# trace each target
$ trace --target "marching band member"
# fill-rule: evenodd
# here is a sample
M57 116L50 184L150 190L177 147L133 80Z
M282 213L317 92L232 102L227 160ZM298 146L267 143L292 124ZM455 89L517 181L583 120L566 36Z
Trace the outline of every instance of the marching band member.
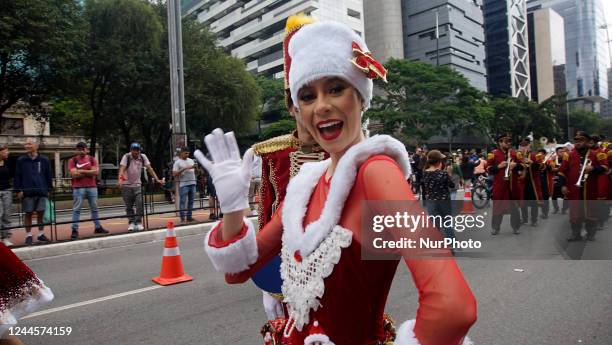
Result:
M600 176L608 171L607 158L606 154L592 149L592 138L586 133L582 131L578 131L575 135L574 140L574 149L567 155L565 155L561 166L559 174L563 179L564 185L561 190L567 197L570 202L570 220L572 235L567 241L582 241L581 231L584 222L587 233L587 240L594 241L597 228L597 208L596 204L601 191L598 188L598 181Z
M537 226L538 212L542 200L541 187L540 164L544 157L544 156L534 154L531 150L531 137L526 137L519 143L519 150L518 154L522 169L522 175L525 179L522 179L523 193L523 201L521 209L522 219L522 223L525 224L529 222L529 215L531 215L531 226Z
M510 214L510 223L514 234L519 234L520 230L521 222L519 210L519 204L522 198L522 189L520 179L518 172L518 163L519 157L517 152L511 149L512 137L508 132L497 136L496 140L498 147L488 154L487 164L489 173L494 175L492 197L493 202L492 221L492 235L496 235L499 233L504 214Z

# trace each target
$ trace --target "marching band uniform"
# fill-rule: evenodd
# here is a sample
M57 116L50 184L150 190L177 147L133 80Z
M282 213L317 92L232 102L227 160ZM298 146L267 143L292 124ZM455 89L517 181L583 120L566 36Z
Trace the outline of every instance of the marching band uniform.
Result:
M568 238L568 241L577 241L582 240L581 234L582 224L584 222L587 233L587 240L594 240L597 226L598 214L597 201L603 193L605 187L601 186L598 182L602 174L607 173L608 169L607 155L601 152L587 148L580 150L575 148L568 154L564 155L559 174L562 178L568 190L567 198L570 202L570 221L572 233L572 237ZM588 175L584 181L577 185L585 160L587 157L594 169ZM591 140L590 136L583 132L577 132L575 137L583 137Z
M54 296L50 289L35 275L33 271L18 258L10 249L0 242L0 336L12 326L16 324L18 319L38 309L52 300Z
M509 148L509 152L505 152L500 147L488 154L487 159L488 172L494 176L492 195L493 204L492 219L492 234L495 235L499 233L504 214L510 214L510 223L514 233L518 235L521 222L519 208L523 192L522 183L520 180L518 166L509 171L508 178L505 177L506 172L506 168L497 168L503 162L518 162L520 157L519 153ZM499 136L497 142L501 140L511 138L510 134L504 134Z
M609 212L608 211L608 206L606 200L608 199L609 167L607 150L600 142L601 138L597 135L593 135L592 139L594 143L592 150L597 152L595 154L598 160L603 160L606 164L605 172L597 175L597 201L595 204L597 211L597 229L602 231L604 222L607 220Z
M569 207L569 203L565 199L565 197L562 192L562 187L564 184L564 179L559 176L559 171L564 155L563 151L558 147L555 154L555 158L551 166L551 170L554 174L553 181L553 185L552 202L554 209L554 213L558 213L560 208L558 204L558 200L559 198L563 199L562 210L560 211L564 214Z
M542 209L543 214L542 217L544 219L548 218L550 207L550 199L553 193L554 185L553 181L554 177L555 162L553 156L550 156L547 160L542 162L541 166L542 168L541 170L542 202L543 200Z
M535 154L532 152L529 151L525 152L518 152L519 156L524 158L521 164L524 170L522 174L526 177L522 180L524 191L524 199L521 210L522 218L522 223L527 223L529 220L529 214L531 214L531 225L536 226L538 218L538 212L542 199L541 180L540 165L542 162L544 157L540 154ZM527 158L530 162L527 162Z
M352 145L341 157L331 178L327 180L326 175L330 160L304 164L297 176L290 180L284 202L264 228L256 236L252 224L245 219L241 232L230 239L222 240L219 223L215 225L205 238L205 248L216 269L224 273L227 283L242 283L275 255L281 254L282 289L289 315L284 331L290 345L318 343L341 345L374 345L387 342L382 314L399 260L362 260L363 239L366 235L362 226L362 205L365 200L416 200L405 178L411 174L405 146L389 136L379 135ZM405 258L420 296L416 320L406 322L398 330L394 345L454 345L471 343L465 335L476 319L476 302L455 261L451 259L417 260ZM343 24L332 22L321 22L306 26L298 31L290 48L294 62L291 71L291 90L294 101L300 88L310 81L329 75L339 76L350 82L363 98L363 107L368 108L372 93L372 82L360 73L385 70L369 54L364 40ZM210 140L223 140L222 132L218 131ZM353 62L357 68L350 64L350 56L358 55ZM300 66L294 54L300 54Z

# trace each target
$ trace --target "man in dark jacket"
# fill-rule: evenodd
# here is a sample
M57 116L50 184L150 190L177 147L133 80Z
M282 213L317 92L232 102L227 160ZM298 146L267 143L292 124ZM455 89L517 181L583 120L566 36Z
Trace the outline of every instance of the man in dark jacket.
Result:
M17 197L22 200L22 209L25 214L25 228L27 233L26 244L31 246L32 242L32 237L31 230L33 213L36 212L39 232L38 239L39 242L49 242L44 233L43 217L49 193L52 188L52 173L49 160L44 156L38 154L38 144L35 139L28 139L25 145L26 154L18 158L16 165L14 184L14 188L17 193Z

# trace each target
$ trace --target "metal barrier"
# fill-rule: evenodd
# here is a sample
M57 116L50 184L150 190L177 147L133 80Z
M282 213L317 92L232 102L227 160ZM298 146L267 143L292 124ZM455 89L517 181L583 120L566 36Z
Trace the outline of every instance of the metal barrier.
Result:
M73 224L72 217L73 188L69 192L64 188L55 189L49 193L48 200L53 204L52 213L47 215L50 221L41 223L44 229L50 229L50 243L59 242L58 227ZM177 217L180 211L189 211L185 208L179 210L175 209L174 204L162 201L156 201L156 196L164 195L164 188L155 184L147 183L140 186L141 190L140 197L143 204L143 215L135 214L141 217L144 231L151 230L150 218L153 216L174 213ZM105 221L116 219L126 219L125 205L122 196L116 197L118 202L110 205L98 206L98 219L103 227ZM214 208L209 205L210 197L205 192L203 186L197 186L192 211L209 211L207 215L214 214L218 217L220 213L217 202ZM17 199L13 192L13 210L17 211L11 214L12 226L2 228L1 231L13 232L17 230L25 231L25 215L22 209L22 200ZM84 201L81 208L81 216L78 223L93 222L93 218L84 218L82 213L91 212L89 205L85 206ZM110 210L112 214L116 210L123 210L120 215L103 216L104 212ZM36 222L36 212L33 213L31 229L40 227ZM64 200L69 207L58 209L58 207ZM212 221L206 218L193 223L203 223ZM172 207L165 209L162 205L164 204ZM114 234L127 233L127 225L125 231ZM98 201L106 199L98 197ZM159 229L166 225L162 224ZM174 197L179 198L179 194ZM83 239L88 237L79 237Z

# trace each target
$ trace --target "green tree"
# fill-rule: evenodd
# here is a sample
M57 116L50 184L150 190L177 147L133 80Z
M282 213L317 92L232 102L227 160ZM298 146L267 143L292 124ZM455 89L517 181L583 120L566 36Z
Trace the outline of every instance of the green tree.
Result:
M77 0L51 0L47 1L27 0L0 1L0 129L2 119L1 115L9 108L20 100L46 102L58 89L66 86L66 76L70 74L67 68L80 50L82 32L82 9ZM35 108L33 112L40 113Z
M144 71L151 71L149 61L159 54L161 36L163 32L161 24L151 4L140 0L89 0L85 2L86 16L89 27L86 50L81 58L83 69L81 74L83 85L87 91L87 100L92 113L91 140L91 148L96 147L98 135L103 135L108 127L101 124L108 123L110 113L123 118L129 117L136 110L131 106L136 105L130 99L133 91Z
M388 83L376 82L385 95L374 98L372 110L368 112L368 116L381 122L385 132L394 134L406 143L417 146L434 135L450 130L452 136L462 132L480 132L486 130L485 126L490 120L493 114L485 99L485 94L472 87L466 78L457 72L447 67L438 67L426 63L405 60L391 59L385 64L388 71Z
M261 140L266 140L278 136L287 134L293 132L296 128L296 123L295 119L291 118L287 119L288 118L284 118L280 120L270 124L263 129L261 136Z
M513 134L515 143L521 138L526 136L532 133L535 139L544 136L548 138L556 138L560 132L556 122L555 107L547 103L539 104L535 102L511 97L500 97L492 100L491 104L494 108L495 116L488 124L491 135L503 132L509 132Z
M283 119L292 119L286 107L285 100L285 91L284 81L281 79L276 79L263 76L257 76L256 81L260 89L260 108L261 120L269 122L272 121L277 121Z
M603 135L607 138L608 142L612 140L612 118L607 118L602 120L599 128L597 132Z
M600 115L596 113L580 109L576 109L571 111L569 115L570 121L570 127L574 129L574 132L580 130L584 131L590 134L597 132L602 124L602 119Z

